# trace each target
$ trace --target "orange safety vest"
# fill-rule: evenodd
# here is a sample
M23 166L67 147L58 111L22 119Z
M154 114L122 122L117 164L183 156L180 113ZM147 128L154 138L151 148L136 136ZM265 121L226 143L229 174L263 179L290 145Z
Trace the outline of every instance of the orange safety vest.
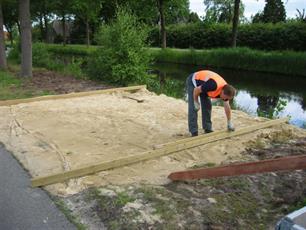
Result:
M212 98L215 98L219 96L220 95L223 88L227 83L221 76L214 72L208 70L205 70L201 71L195 72L193 76L194 80L209 81L207 80L212 79L216 82L217 86L216 90L207 92L207 95Z

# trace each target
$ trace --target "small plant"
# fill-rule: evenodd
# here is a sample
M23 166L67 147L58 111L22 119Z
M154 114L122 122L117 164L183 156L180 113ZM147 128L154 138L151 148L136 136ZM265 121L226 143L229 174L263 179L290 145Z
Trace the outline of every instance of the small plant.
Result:
M63 71L65 74L69 74L73 75L76 79L82 79L80 78L84 77L84 73L83 73L81 68L83 61L81 58L72 58L71 63L70 63L66 66L65 66Z
M301 200L296 203L296 204L289 207L289 211L294 211L304 207L305 205L306 207L306 198L305 198Z
M279 99L278 103L277 104L275 110L274 108L273 118L279 118L280 113L284 110L288 103L288 101L287 100Z
M123 206L130 202L133 202L135 199L131 197L126 193L122 192L121 192L117 194L117 199L116 197L115 204L118 206Z
M148 76L147 72L149 65L150 57L146 47L146 42L148 34L147 28L143 24L138 23L137 18L132 15L129 11L122 9L118 9L115 20L109 25L102 25L102 26L99 32L96 36L97 42L102 46L98 50L91 55L88 64L88 70L90 77L125 86L126 85L139 82Z
M54 201L58 208L61 210L68 220L76 226L78 230L86 230L87 228L84 224L80 223L79 219L75 216L72 213L72 212L66 205L63 201L57 198L55 198Z

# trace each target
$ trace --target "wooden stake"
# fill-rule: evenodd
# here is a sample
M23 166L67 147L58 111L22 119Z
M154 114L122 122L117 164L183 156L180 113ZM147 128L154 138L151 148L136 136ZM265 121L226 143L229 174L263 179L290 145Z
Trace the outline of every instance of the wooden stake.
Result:
M248 133L275 125L288 121L288 118L283 118L281 119L273 120L254 125L249 127L243 128L234 132L227 132L221 131L220 133L208 135L202 135L196 138L192 137L168 143L163 147L158 149L152 150L136 155L121 158L111 161L107 162L103 162L90 165L75 169L65 172L58 173L51 175L33 178L31 181L32 187L36 187L60 182L64 181L68 179L74 178L96 173L100 171L121 167L135 163L154 158L171 154L180 151L213 142L229 138Z

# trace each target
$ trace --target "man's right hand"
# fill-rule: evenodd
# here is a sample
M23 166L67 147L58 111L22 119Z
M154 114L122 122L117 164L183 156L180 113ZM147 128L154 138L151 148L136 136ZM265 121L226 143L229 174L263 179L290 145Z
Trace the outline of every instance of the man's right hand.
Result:
M230 122L232 121L228 121L227 126L228 131L235 131L234 125Z
M195 101L194 102L194 107L196 112L199 111L200 107L200 106L199 102Z

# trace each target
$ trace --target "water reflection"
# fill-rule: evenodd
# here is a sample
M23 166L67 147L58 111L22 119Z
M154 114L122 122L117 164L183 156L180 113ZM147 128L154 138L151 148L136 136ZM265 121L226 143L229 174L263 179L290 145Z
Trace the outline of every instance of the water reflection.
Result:
M156 83L149 86L150 89L158 93L163 93L169 96L180 98L185 98L185 80L190 73L203 69L209 69L218 73L225 78L228 82L236 87L238 91L232 105L254 116L275 117L280 117L291 116L290 123L306 129L306 93L305 89L306 83L306 79L291 76L271 75L272 74L257 73L245 71L237 71L199 66L179 65L160 63L152 66L152 73L156 75Z

